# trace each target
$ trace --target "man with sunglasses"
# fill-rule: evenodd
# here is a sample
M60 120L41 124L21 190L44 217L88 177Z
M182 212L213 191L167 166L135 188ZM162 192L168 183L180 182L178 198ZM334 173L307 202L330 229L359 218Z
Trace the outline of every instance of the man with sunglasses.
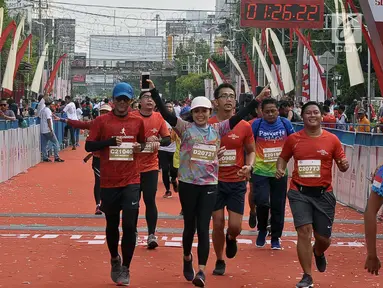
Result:
M152 145L147 147L137 157L140 164L141 180L141 189L146 209L145 215L148 229L147 249L154 249L158 247L158 243L155 234L158 216L158 212L156 204L156 195L158 183L159 166L158 161L158 150L160 146L169 146L171 142L170 134L165 121L159 112L154 112L155 104L151 96L151 92L148 91L140 93L140 110L135 110L132 114L142 119L144 123L145 131L145 136Z
M12 110L8 109L8 104L6 99L1 99L0 102L0 120L7 120L11 121L16 120L16 118L14 113Z
M237 244L236 237L240 235L242 228L242 223L247 185L246 179L243 175L250 175L255 156L255 147L253 134L249 123L242 120L225 136L221 140L221 148L225 149L223 157L219 160L218 187L217 199L213 214L213 244L217 258L215 268L213 272L214 275L223 275L225 272L226 265L223 259L223 253L225 242L225 236L224 232L225 224L225 215L224 208L227 207L229 219L226 237L226 257L230 259L235 257L237 250ZM214 93L214 105L217 109L217 115L209 119L209 124L217 123L229 119L235 114L236 100L235 88L230 84L225 83L218 86Z
M144 124L142 119L127 112L133 97L133 89L128 83L118 83L113 90L114 110L95 119L90 130L90 134L86 142L85 148L87 152L100 151L100 164L101 210L105 213L106 223L106 238L111 257L111 279L119 285L130 285L130 274L129 270L136 244L136 232L139 209L140 187L140 174L139 159L135 153L141 152L145 147L145 133ZM118 252L120 213L122 209L122 227L123 233L121 245L122 251L122 260Z

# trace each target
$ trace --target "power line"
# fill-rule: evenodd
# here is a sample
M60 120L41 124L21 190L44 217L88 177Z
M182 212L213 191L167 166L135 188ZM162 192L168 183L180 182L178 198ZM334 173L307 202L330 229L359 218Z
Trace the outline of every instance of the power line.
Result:
M108 18L109 19L117 19L128 20L149 21L153 21L153 19L151 18L128 17L126 17L103 14L84 11L77 10L69 8L62 7L60 6L51 5L48 7L55 9L73 12L83 14L95 16ZM181 19L160 19L157 21L164 22L173 22L171 21L178 22L203 22L207 20L208 19L185 19L179 18ZM221 20L225 18L219 18L216 20Z
M71 6L82 7L90 7L101 8L114 9L135 10L141 10L162 11L170 11L191 12L215 12L215 10L199 9L192 9L162 8L144 7L140 7L132 6L134 7L124 6L115 6L107 5L87 4L72 3L57 1L52 1L53 4L59 4ZM37 2L35 1L29 1L32 2Z

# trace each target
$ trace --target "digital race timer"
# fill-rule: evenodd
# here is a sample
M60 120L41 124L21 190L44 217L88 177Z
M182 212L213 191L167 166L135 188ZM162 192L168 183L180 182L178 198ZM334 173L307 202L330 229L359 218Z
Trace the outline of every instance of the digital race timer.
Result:
M240 23L242 27L276 28L317 28L322 29L324 21L324 0L245 0L241 0L241 19Z

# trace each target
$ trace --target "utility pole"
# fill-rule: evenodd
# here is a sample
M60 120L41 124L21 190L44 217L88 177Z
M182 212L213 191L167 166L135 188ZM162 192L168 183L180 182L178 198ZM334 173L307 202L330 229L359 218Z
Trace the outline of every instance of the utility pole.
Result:
M38 6L39 12L39 23L40 21L39 27L40 25L39 34L39 57L41 57L42 56L43 46L44 45L42 41L43 39L43 33L42 16L42 0L39 0L39 8ZM40 86L40 93L43 93L42 82L43 82L41 79ZM44 72L44 67L43 70ZM43 77L42 78L43 80Z
M159 25L160 15L158 14L157 13L155 18L156 24L156 36L160 35L159 34Z
M296 99L294 100L301 101L302 97L302 92L303 69L304 46L303 42L300 39L298 43L298 47L297 56L298 54L297 65L296 84ZM303 35L303 29L300 29L300 31Z

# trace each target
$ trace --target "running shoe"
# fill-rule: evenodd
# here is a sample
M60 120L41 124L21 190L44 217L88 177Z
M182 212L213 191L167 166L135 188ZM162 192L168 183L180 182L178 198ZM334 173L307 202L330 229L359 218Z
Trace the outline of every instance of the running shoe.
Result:
M95 215L102 215L102 211L100 209L100 204L99 204L97 205L96 206Z
M236 239L229 239L229 234L226 234L226 254L227 258L231 259L234 258L237 252L237 243Z
M163 196L163 198L172 198L172 192L168 190L168 192L167 190Z
M121 272L117 280L117 286L129 286L130 282L130 272L128 268L129 267L123 266L121 268Z
M200 287L204 287L205 285L205 275L203 271L201 269L196 275L193 280L192 283L195 285L193 286Z
M173 181L172 182L173 189L175 193L178 193L178 184L177 180Z
M256 212L250 212L249 220L248 224L249 223L250 228L254 228L253 229L256 227L257 223Z
M307 274L304 274L301 281L300 282L296 284L296 288L313 288L314 286L312 276Z
M315 249L313 246L313 252L315 259L316 265L319 272L325 272L326 270L327 265L327 261L325 256L324 253L322 255L318 256L315 254Z
M113 282L117 283L117 281L121 273L121 267L122 263L120 255L118 255L117 259L111 259L111 278Z
M213 275L224 275L225 271L226 265L224 260L217 260L215 265L215 269L213 271Z
M56 158L55 161L56 162L62 162L60 163L65 162L64 160L60 158Z
M281 243L280 239L278 238L274 239L276 238L272 238L271 241L271 249L274 250L282 250Z
M43 159L43 162L52 162L52 160L48 159Z
M153 234L151 234L148 236L147 243L147 248L150 250L152 250L158 247L157 237Z
M191 260L189 261L185 260L185 256L183 259L183 274L186 280L189 281L193 281L193 280L195 276L195 272L193 266L193 256L191 253Z
M266 231L258 231L258 235L256 241L256 247L261 248L265 246L266 244L266 238L268 234L268 232Z

